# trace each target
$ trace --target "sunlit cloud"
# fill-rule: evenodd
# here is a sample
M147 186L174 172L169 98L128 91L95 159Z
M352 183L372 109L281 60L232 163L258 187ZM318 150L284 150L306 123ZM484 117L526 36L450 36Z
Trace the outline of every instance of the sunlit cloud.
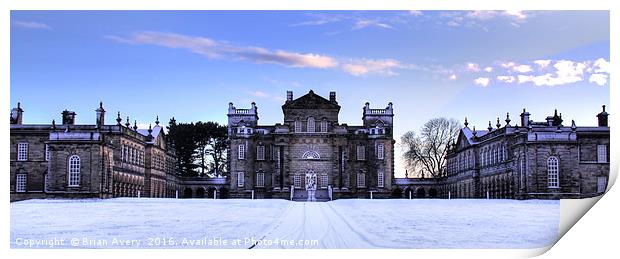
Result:
M13 21L13 24L16 26L29 29L39 29L50 30L53 28L52 27L46 24L37 22L27 21Z

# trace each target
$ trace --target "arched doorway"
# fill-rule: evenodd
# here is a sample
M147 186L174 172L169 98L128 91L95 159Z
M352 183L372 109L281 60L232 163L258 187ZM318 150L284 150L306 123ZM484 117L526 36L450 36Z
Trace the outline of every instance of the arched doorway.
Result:
M410 198L414 197L413 189L409 187L408 186L405 190L405 198L409 199Z
M429 188L429 197L432 198L437 198L437 194L438 194L437 190L435 188L431 188L430 190Z
M425 198L426 194L425 190L423 189L425 188L419 187L416 192L416 197L419 198Z
M215 197L215 192L218 190L214 187L208 187L207 190L207 198L211 198L211 199Z
M202 187L198 187L196 190L196 198L205 198L205 189Z
M219 197L217 198L221 199L225 199L228 198L228 192L227 188L223 187L221 187L219 191Z
M192 189L190 188L185 188L183 194L183 198L192 198Z

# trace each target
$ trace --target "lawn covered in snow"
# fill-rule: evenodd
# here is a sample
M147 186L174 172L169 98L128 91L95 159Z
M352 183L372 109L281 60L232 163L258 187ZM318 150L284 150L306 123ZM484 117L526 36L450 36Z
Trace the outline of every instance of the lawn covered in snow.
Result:
M534 248L550 245L557 239L560 205L560 201L472 200L447 200L431 199L362 200L354 199L313 203L293 202L282 200L244 200L115 198L103 200L98 199L76 200L30 200L11 203L11 248L40 248L59 247L74 248L283 248ZM318 243L306 243L300 244L278 243L278 240L318 240Z

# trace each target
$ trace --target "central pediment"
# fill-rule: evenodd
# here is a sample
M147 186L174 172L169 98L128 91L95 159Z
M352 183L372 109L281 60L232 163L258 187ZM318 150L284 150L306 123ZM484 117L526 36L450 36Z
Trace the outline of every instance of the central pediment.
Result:
M308 93L298 98L291 101L287 101L282 107L284 109L340 109L340 106L335 101L333 102L320 96L316 94L311 90Z

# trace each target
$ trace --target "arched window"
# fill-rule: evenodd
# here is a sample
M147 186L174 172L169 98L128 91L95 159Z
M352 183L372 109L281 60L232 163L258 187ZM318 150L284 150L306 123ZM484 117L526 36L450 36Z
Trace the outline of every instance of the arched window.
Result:
M558 158L552 156L548 158L548 187L551 188L558 188L559 186L559 162Z
M296 133L302 132L301 121L297 120L294 122L295 132L298 132Z
M321 121L320 126L320 131L323 132L327 132L328 130L328 122L326 120L322 120L324 121Z
M316 159L320 159L320 154L317 152L313 150L309 150L302 154L302 159L310 159L308 160Z
M71 186L79 186L80 184L80 157L76 155L72 155L69 159L68 172L68 185Z
M307 120L307 132L313 132L311 133L315 132L315 119L313 117L309 117Z

